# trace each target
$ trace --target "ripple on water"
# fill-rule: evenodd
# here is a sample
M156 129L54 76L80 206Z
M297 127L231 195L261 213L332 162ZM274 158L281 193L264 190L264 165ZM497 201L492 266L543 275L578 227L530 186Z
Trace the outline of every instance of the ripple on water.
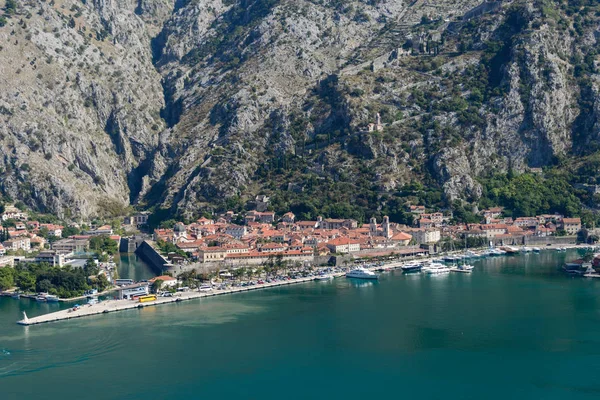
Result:
M70 336L79 336L86 333L71 327L52 327L47 324L34 327L25 327L23 336L6 338L11 342L15 342L15 350L5 349L0 354L0 378L9 376L22 375L38 371L76 364L117 351L123 346L123 338L113 330L105 330L102 335L95 335L88 340L82 341L78 339L81 349L74 353L69 345ZM47 341L48 337L60 337L61 341Z

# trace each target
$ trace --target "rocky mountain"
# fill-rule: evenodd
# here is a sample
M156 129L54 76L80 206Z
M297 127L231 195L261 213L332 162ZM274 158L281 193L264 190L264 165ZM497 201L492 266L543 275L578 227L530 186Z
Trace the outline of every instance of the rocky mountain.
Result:
M128 0L0 0L0 73L0 189L5 196L65 217L117 214L130 203L185 214L209 208L239 207L258 193L272 193L276 207L338 215L363 215L416 196L422 203L445 204L457 199L474 202L482 195L481 177L496 173L559 165L595 152L599 137L597 55L600 9L593 0L524 0L485 2L478 0L363 0L357 1L323 0Z

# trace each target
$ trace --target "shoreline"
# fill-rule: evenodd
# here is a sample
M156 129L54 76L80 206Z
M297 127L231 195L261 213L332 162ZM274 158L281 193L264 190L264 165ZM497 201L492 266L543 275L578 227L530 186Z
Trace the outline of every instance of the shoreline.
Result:
M79 318L128 310L155 306L203 298L271 288L276 287L310 282L315 280L314 276L305 277L256 285L219 290L214 289L210 291L202 292L197 291L181 292L171 297L160 297L156 300L145 303L141 303L130 300L106 300L97 304L89 305L82 305L77 311L70 308L29 318L27 317L16 323L23 326L28 326ZM388 263L384 263L383 267L392 269L397 269L409 260L405 259ZM440 258L440 253L434 257L428 257L414 258L417 260L425 262ZM557 247L564 247L570 249L578 249L588 247L583 245L566 245ZM327 275L337 278L345 275L345 272L334 272ZM383 266L367 267L368 270L375 270ZM554 250L556 246L548 246L543 248L549 250Z

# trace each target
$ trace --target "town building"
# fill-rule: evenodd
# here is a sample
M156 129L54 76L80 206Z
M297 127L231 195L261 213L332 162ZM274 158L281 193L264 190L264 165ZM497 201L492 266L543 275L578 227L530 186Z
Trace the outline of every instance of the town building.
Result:
M8 251L16 251L20 250L29 251L31 247L30 237L15 237L17 238L12 238L2 243L3 247Z
M161 281L161 285L158 289L170 288L174 288L177 286L178 282L176 278L166 275L163 275L155 277L147 281L152 285L154 283L159 280Z
M14 267L14 257L0 256L0 268L7 267Z
M332 253L351 253L360 251L360 242L344 237L340 237L327 242L327 246Z
M140 212L142 213L138 213L131 216L125 217L124 221L124 225L136 226L137 227L145 225L147 225L148 221L149 213L145 212Z
M65 255L55 250L46 250L40 252L35 256L34 260L36 263L40 263L44 262L54 267L62 267L65 263Z
M247 233L247 227L233 224L228 224L225 230L225 234L229 235L238 240L244 237Z
M431 228L422 228L413 230L413 237L418 244L435 244L441 240L441 232L439 229Z
M270 199L268 196L264 195L257 195L255 198L256 207L256 211L261 212L263 212L267 210L269 203Z
M227 255L227 249L219 246L213 246L209 247L205 247L198 250L198 260L201 262L206 262L223 261Z
M562 223L561 225L563 230L567 232L568 235L576 235L581 229L581 219L579 218L564 218L562 219Z

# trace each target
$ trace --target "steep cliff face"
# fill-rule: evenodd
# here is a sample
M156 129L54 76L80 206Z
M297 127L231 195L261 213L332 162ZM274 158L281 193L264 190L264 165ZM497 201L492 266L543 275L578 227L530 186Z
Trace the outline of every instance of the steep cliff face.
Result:
M172 153L172 167L163 179L167 190L160 202L175 208L198 207L215 199L239 195L255 184L255 175L258 168L273 159L296 153L297 146L304 146L320 135L349 135L358 128L352 121L354 112L348 94L338 92L339 80L337 76L347 68L354 69L377 43L371 43L390 25L404 19L409 23L420 19L424 12L422 2L411 8L399 1L364 2L257 0L224 3L202 1L189 4L178 10L158 39L159 69L165 78L168 107L167 120L172 126L169 143L163 154L167 159ZM436 12L459 13L474 6L477 2L444 3ZM320 170L317 157L310 166L316 171ZM406 38L400 37L394 47L402 46ZM363 111L363 120L370 114Z
M0 186L5 194L16 200L22 200L39 209L65 216L89 216L122 208L147 188L142 178L146 174L144 163L151 158L158 143L158 135L164 126L159 114L163 104L160 78L153 66L145 25L135 12L136 4L125 1L97 1L84 4L77 1L19 1L16 12L0 30L0 108L1 112L0 135Z
M17 12L0 31L0 101L1 191L47 211L87 216L116 210L131 203L167 208L174 212L195 211L209 205L224 205L228 199L290 189L286 202L302 197L327 197L327 191L353 187L345 201L371 207L394 194L401 196L417 181L442 190L447 200L476 200L482 193L477 178L495 172L546 166L573 155L595 151L599 137L597 47L599 14L595 3L557 0L486 2L471 0L426 2L422 1L202 0L170 2L166 0L51 2L29 0L20 3ZM380 113L383 129L366 129ZM297 195L305 185L314 191Z

